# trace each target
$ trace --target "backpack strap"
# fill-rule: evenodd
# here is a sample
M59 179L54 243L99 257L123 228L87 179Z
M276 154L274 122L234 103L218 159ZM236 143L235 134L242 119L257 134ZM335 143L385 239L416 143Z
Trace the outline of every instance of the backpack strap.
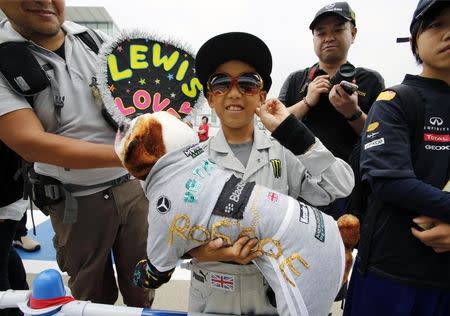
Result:
M404 84L400 84L386 89L383 91L392 91L396 92L401 101L401 105L404 111L406 121L408 126L410 139L410 146L411 156L415 157L423 138L424 109L425 110L424 100L420 94L413 88ZM384 208L384 204L381 200L371 197L369 200L362 228L366 237L360 243L358 249L358 256L360 260L359 269L360 273L364 273L367 271L373 235L377 218L380 211ZM366 188L367 195L371 193L370 187L366 181L363 184Z
M82 40L84 44L90 48L95 54L98 54L100 48L104 41L98 34L97 32L90 28L89 27L86 31L75 35Z
M0 45L0 60L8 60L8 62L0 62L0 71L12 89L17 93L23 96L32 107L34 107L33 96L51 85L50 79L47 75L48 65L41 66L28 47L29 44L25 42L5 42ZM104 41L94 30L88 28L85 32L76 34L92 51L98 54L100 48Z
M36 58L30 50L27 42L5 42L0 45L0 71L3 76L12 90L18 94L24 96L31 96L47 88L50 84L50 80L42 66L39 63Z

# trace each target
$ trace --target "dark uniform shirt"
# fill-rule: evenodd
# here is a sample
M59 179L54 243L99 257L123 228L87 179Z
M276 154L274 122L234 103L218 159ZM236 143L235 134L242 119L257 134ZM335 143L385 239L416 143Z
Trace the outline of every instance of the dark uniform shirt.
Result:
M420 215L428 215L450 223L450 193L441 191L449 181L450 149L450 87L443 81L415 76L407 75L402 83L414 88L424 100L423 134L417 148L413 148L414 156L411 155L409 128L406 122L404 109L398 96L393 92L387 91L380 95L370 111L362 138L361 161L361 169L363 180L368 180L372 187L376 189L377 197L383 201L383 207L376 221L369 260L369 269L378 273L394 279L425 286L450 287L450 252L438 254L412 235L411 229L414 225L412 219ZM384 182L388 184L400 180L404 180L394 187L387 185L392 192L385 192L379 184Z
M358 136L354 131L343 115L338 112L330 102L327 94L322 94L318 104L308 111L303 120L305 124L323 143L335 156L347 161L354 145L358 141ZM378 72L369 69L357 67L356 70L355 82L359 87L358 92L358 102L359 106L363 112L368 113L370 107L378 95L384 88L384 80ZM312 67L291 73L283 85L280 92L279 99L288 107L300 102L307 93L307 89L303 88ZM318 69L315 73L313 77L326 74L323 70Z

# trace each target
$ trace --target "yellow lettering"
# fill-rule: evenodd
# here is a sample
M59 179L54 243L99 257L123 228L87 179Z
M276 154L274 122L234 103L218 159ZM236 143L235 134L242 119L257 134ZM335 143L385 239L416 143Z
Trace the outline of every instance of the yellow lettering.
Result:
M118 81L123 79L130 78L132 75L132 70L130 69L126 69L122 71L119 71L118 68L117 59L115 55L111 54L107 57L108 66L110 71L111 77L113 81Z
M296 260L300 262L305 268L309 268L309 264L297 253L294 253L289 257L284 260L279 266L279 268L282 274L285 279L291 286L296 287L295 283L291 280L288 277L285 271L285 266L287 265L294 275L299 276L300 276L301 273L295 268L293 264L293 260Z
M173 52L170 57L165 56L167 55L161 56L161 46L158 44L154 44L153 49L153 64L155 67L159 67L162 63L165 70L166 71L168 71L173 68L176 62L178 61L179 53L178 51Z
M185 60L184 60L181 64L176 75L176 79L179 81L181 81L184 77L189 66L189 62Z
M212 232L213 238L222 238L224 242L224 245L232 245L232 241L230 237L219 232L218 233L219 228L223 226L228 227L235 225L239 226L239 222L237 221L232 221L228 219L224 219L213 224L212 227Z
M249 238L254 238L256 237L256 233L254 228L252 227L245 227L244 229L243 227L240 233L239 237L242 237L247 236Z
M278 240L274 240L270 238L267 238L260 240L258 244L258 250L262 252L263 254L264 255L277 259L282 255L282 248L281 244ZM272 249L272 247L274 247L278 250L275 254ZM273 245L267 247L267 251L264 249L266 245L270 245L271 244Z
M185 231L189 228L190 224L190 220L188 215L184 214L180 213L182 214L177 214L174 219L173 219L170 227L169 238L168 242L169 246L172 246L173 240L173 234L175 233L179 237L184 240L186 240L187 239L185 235L184 236ZM183 222L183 226L178 226L178 221Z
M201 242L201 243L206 242L210 240L210 233L207 228L204 227L199 225L195 225L190 229L189 234L189 239L194 241ZM205 239L196 239L194 236L194 235L196 231L199 231L204 234Z
M145 69L149 67L148 62L144 61L146 57L146 55L141 53L145 53L148 52L148 47L143 45L131 45L130 48L130 64L132 69Z
M193 98L197 95L197 90L200 91L204 90L203 89L203 87L198 78L192 78L190 82L190 88L187 83L183 83L182 86L182 92L187 96Z

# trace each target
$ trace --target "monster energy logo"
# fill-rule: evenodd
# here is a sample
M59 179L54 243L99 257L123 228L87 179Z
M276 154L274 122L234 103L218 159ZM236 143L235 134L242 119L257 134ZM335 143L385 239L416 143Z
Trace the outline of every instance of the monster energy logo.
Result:
M276 178L280 178L281 176L281 160L279 159L273 159L271 160L270 161L273 169L274 177Z

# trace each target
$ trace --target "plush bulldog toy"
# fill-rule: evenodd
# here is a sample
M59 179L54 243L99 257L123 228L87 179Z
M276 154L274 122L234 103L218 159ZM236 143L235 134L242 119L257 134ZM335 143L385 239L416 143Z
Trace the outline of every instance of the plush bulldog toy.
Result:
M352 217L347 217L343 222L343 241L336 222L330 217L313 208L290 197L264 187L243 181L227 171L214 164L198 141L196 132L179 119L165 112L158 112L153 114L144 114L121 126L116 137L116 151L125 166L132 175L144 181L144 189L149 200L147 258L138 263L135 273L135 283L142 287L156 288L168 281L179 259L191 249L219 237L229 246L242 235L258 238L257 248L264 254L254 261L275 292L278 314L283 315L327 315L334 299L343 282L346 265L345 247L351 249L358 240L359 228ZM347 250L347 274L351 264L351 253Z

